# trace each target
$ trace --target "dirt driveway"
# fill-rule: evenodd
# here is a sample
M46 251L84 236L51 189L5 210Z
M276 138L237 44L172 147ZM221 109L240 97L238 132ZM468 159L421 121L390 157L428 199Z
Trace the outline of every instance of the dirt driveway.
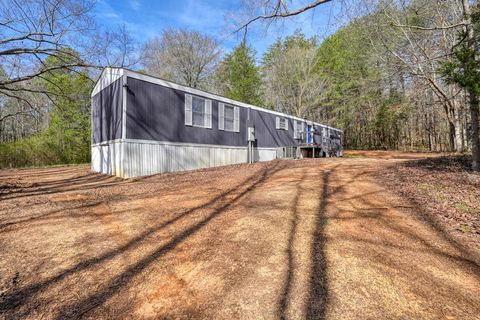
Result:
M73 318L106 319L164 319L168 318L203 319L480 319L480 265L476 255L468 252L445 234L418 217L418 209L385 189L373 175L380 169L400 160L390 156L375 159L363 158L323 159L261 163L163 175L124 181L92 173L85 166L0 172L0 317L7 319L26 318L62 319Z

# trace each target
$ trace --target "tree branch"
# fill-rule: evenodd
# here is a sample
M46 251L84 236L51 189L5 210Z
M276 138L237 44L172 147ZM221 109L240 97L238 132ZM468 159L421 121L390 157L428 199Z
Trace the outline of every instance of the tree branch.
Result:
M451 29L460 27L468 25L463 20L462 22L452 25L444 26L424 27L410 25L396 24L392 22L389 26L391 26L401 28L405 28L427 31L444 30Z
M304 12L314 8L322 4L328 3L333 0L317 0L305 6L300 8L293 11L288 11L288 8L282 3L284 2L280 0L277 5L272 14L258 16L250 20L234 31L233 33L237 33L243 29L247 29L249 25L259 20L270 20L280 18L284 18L298 15ZM281 11L282 6L285 11Z

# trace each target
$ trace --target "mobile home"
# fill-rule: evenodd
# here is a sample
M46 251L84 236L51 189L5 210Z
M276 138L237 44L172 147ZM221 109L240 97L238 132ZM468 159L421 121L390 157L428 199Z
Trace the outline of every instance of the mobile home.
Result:
M92 170L125 178L156 174L165 172L187 170L257 161L266 161L280 158L307 157L342 156L342 131L322 124L271 110L233 100L200 90L180 85L154 77L122 68L105 68L92 93Z

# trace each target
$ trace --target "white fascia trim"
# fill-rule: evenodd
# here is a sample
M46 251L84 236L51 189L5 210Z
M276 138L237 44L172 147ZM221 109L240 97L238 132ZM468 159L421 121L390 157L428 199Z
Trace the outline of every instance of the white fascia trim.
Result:
M173 83L168 81L151 76L126 69L121 69L126 76L140 80L156 84L166 87L174 89L179 90L192 94L219 101L236 106L240 106L245 108L249 108L260 111L296 120L304 122L311 122L319 126L325 127L334 130L338 131L343 132L342 130L318 123L283 113L237 101L200 90Z
M114 68L106 67L108 68L104 68L99 78L96 83L92 92L91 97L95 96L97 94L111 84L123 76L126 70L124 69L118 68Z
M91 147L106 146L110 144L117 143L119 143L123 141L121 138L119 139L117 139L105 141L99 143L91 144Z
M219 145L205 144L190 143L180 142L158 141L149 140L133 139L125 139L124 142L127 143L153 144L158 145L171 145L180 146L201 147L217 148L234 149L245 149L248 147L238 146Z
M185 146L196 147L206 147L213 148L236 149L247 149L247 146L237 146L219 145L207 144L189 143L179 142L157 141L150 140L132 139L126 139L121 142L132 143L150 144L165 145ZM260 147L255 147L255 149L260 150L270 150L274 151L278 148L272 147L274 148Z
M181 146L202 147L212 147L216 148L237 149L245 149L248 147L239 146L217 145L207 144L187 143L181 142L159 141L150 140L134 139L117 139L113 140L105 141L100 143L92 144L91 147L104 146L110 144L123 142L126 143L138 143L142 144L163 145L172 145Z
M270 151L275 151L279 148L283 148L281 147L274 148L260 147L254 147L255 150L259 150Z

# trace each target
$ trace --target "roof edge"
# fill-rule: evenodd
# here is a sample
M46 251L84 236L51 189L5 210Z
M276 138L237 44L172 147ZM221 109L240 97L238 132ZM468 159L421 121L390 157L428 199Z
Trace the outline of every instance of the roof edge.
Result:
M120 78L124 75L126 69L121 68L117 68L107 67L103 69L101 74L96 83L92 91L91 97L95 96L97 94L111 84Z

